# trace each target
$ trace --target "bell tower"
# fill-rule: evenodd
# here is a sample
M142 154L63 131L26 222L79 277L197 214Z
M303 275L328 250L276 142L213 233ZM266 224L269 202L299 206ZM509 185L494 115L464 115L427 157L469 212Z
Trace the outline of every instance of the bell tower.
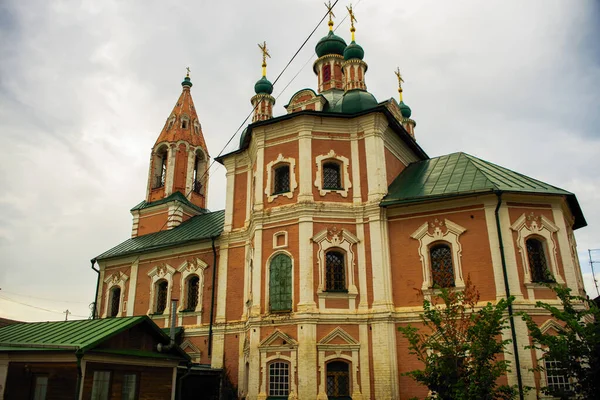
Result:
M153 147L151 153L148 177L146 199L131 210L134 218L132 232L133 237L173 228L195 215L205 212L207 203L209 155L191 93L192 84L188 69L187 74L182 83L182 92L177 101Z

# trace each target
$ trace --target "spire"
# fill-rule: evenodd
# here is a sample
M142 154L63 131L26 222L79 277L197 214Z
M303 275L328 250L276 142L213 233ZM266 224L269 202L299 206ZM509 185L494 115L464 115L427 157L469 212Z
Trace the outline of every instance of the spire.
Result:
M330 0L327 2L329 3L324 3L327 8L329 16L328 26L330 31L333 31L334 22L333 21L333 17L335 17L335 15L333 12L333 5L332 5Z
M271 96L273 89L273 85L266 77L266 68L267 66L266 59L271 57L265 41L262 45L258 43L258 46L262 54L262 77L256 83L254 87L256 95L251 98L251 103L254 108L253 122L265 120L272 118L273 106L275 103L275 98Z
M365 76L368 66L363 60L364 56L364 51L362 47L355 42L355 23L357 20L351 5L347 7L351 25L350 29L352 37L352 41L343 51L344 61L342 65L344 76L344 90L347 92L355 89L366 90Z
M351 27L350 32L351 30L351 39L353 43L355 40L355 31L354 22L357 22L352 9L352 5L350 3L350 5L346 7L348 11L350 19Z
M399 102L398 106L402 117L401 123L409 134L414 138L414 130L416 123L414 120L410 119L412 112L409 106L403 102L403 94L402 83L404 83L402 76L398 67L395 73L397 77L398 83Z
M334 22L332 18L336 16L333 12L333 6L330 1L325 4L329 18L328 24L329 28L328 34L319 40L315 47L315 52L318 58L313 65L313 70L318 78L318 93L334 89L343 90L343 85L342 69L341 65L343 61L343 52L346 47L346 43L344 39L334 34L333 29Z

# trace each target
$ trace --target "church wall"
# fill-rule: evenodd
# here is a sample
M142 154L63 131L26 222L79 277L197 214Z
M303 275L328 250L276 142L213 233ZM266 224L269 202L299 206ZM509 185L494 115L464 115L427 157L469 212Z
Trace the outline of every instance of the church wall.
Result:
M112 276L116 276L120 274L125 274L128 278L121 287L121 291L120 316L125 316L124 307L124 302L129 301L128 290L131 279L131 269L130 265L118 265L116 266L112 266L104 270L104 275L101 281L103 281ZM115 284L119 285L120 282L100 282L101 286L99 290L100 299L97 311L99 315L103 316L107 314L107 303L109 299L108 293Z
M386 169L387 185L389 186L399 174L403 171L405 167L404 163L397 158L391 151L385 148L385 159Z
M240 361L239 352L239 341L238 334L225 334L224 355L224 366L228 377L232 383L238 385L238 365Z
M294 170L289 172L294 173L296 182L299 182L299 170L300 166L298 160L299 160L298 143L297 141L293 141L289 142L268 144L264 149L264 159L263 184L265 187L261 188L263 199L264 208L267 209L283 205L294 204L297 200L298 192L299 192L298 188L293 189L291 198L281 195L276 196L270 203L264 191L267 189L266 185L269 184L267 177L267 164L277 159L280 153L285 158L293 158L296 164ZM271 192L272 187L268 187L268 191ZM272 186L272 177L270 183Z
M396 329L399 327L405 327L409 324L404 323L395 325L396 335L396 350L398 358L398 368L399 392L401 400L415 397L420 398L425 398L428 392L427 388L408 376L403 376L403 374L414 370L423 368L423 364L418 360L416 355L409 354L409 345L408 340ZM410 325L422 330L423 325L419 322L411 322Z
M370 228L370 226L366 220L364 226L363 224L365 239L364 243L365 253L365 265L367 285L367 306L370 307L372 306L374 300L373 289L373 274L371 254Z
M340 194L335 192L326 192L324 196L320 196L319 189L313 184L317 177L317 170L316 157L329 154L332 149L336 156L341 156L345 157L349 160L348 171L351 183L355 180L360 178L351 175L353 161L351 151L351 145L347 135L334 134L323 132L313 132L312 149L312 173L311 178L313 196L316 201L332 201L350 203L353 201L353 189L354 185L349 189L346 198ZM340 170L343 180L344 174L344 165ZM348 185L344 181L343 185Z
M227 271L227 281L226 298L217 298L218 302L226 301L226 306L225 312L227 321L233 321L240 320L243 312L244 294L245 257L245 247L243 243L229 244L227 260L228 264Z
M178 147L175 156L175 164L174 183L173 192L179 191L187 196L186 186L188 155L187 146L181 142Z
M150 215L140 215L138 228L138 232L137 236L142 236L146 234L157 232L160 230L166 230L166 222L168 219L168 212L166 209L165 211Z
M358 136L359 138L358 143L359 165L361 173L360 174L361 200L365 203L368 199L368 195L367 170L367 161L365 143L364 136L364 132L359 132Z
M233 211L233 218L232 225L233 229L242 228L245 222L246 217L247 189L248 173L249 172L245 171L240 173L236 173L234 182Z

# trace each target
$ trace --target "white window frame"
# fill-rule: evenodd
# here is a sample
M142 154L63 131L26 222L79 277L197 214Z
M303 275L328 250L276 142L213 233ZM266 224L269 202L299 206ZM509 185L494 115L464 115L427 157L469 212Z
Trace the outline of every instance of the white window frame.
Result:
M268 365L276 360L288 362L290 366L289 389L288 399L297 399L297 392L295 378L298 342L293 338L277 329L273 333L262 341L259 345L260 362L262 375L260 386L260 392L258 398L266 399L268 391ZM278 344L279 341L286 344Z
M157 315L157 317L163 317L167 319L167 322L170 312L170 300L172 296L173 276L176 271L174 268L167 264L161 264L152 268L148 274L150 281L150 289L149 308L146 315L151 315L155 313L156 283L164 278L168 282L167 295L167 303L164 311L161 315Z
M204 274L208 264L200 259L196 259L195 261L189 260L184 261L176 270L181 273L180 292L180 304L177 311L180 312L187 308L187 299L188 279L193 275L199 276L197 305L193 312L198 313L201 317L202 311L202 307L204 283Z
M120 317L123 316L123 311L125 307L124 300L125 291L126 283L129 278L127 275L122 272L116 272L109 275L104 279L107 289L105 293L105 298L103 310L102 318L106 318L108 315L109 306L111 298L111 293L112 289L116 286L120 288L119 310L116 317Z
M426 222L410 235L411 238L419 241L419 254L422 266L423 279L422 290L425 292L431 292L433 284L430 255L430 246L436 242L444 242L451 247L453 263L455 288L460 289L465 287L461 262L462 247L459 240L460 237L467 229L447 219L440 220L436 218L433 222Z
M347 198L349 189L352 187L349 171L349 158L336 154L333 149L326 154L320 155L316 157L316 164L317 168L316 173L316 177L314 183L315 187L317 187L321 196L325 196L326 194L331 192L340 194L342 197ZM329 161L332 161L338 163L340 167L340 181L342 189L327 189L323 188L323 164Z
M267 175L265 191L266 196L269 203L273 202L275 198L282 196L286 197L290 199L293 197L293 193L298 186L296 179L295 169L296 163L295 159L290 157L286 158L280 153L276 159L268 163L266 167ZM289 192L277 193L278 194L273 193L274 167L280 164L289 164L290 182Z
M518 234L517 241L517 246L521 255L523 270L523 277L525 286L530 288L542 286L538 283L532 282L531 271L526 244L527 239L533 236L543 239L542 241L546 254L546 260L553 278L555 279L556 283L563 284L564 280L561 276L558 269L557 252L557 246L554 237L554 233L558 232L559 228L545 216L536 214L532 212L529 215L524 213L509 227ZM533 292L531 292L529 297L533 296Z

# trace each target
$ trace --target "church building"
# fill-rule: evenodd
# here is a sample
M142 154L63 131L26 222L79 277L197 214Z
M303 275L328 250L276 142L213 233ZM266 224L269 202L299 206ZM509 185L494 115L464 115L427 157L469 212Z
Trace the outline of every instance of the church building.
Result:
M91 260L99 266L95 314L100 318L148 315L160 327L170 327L170 299L178 299L176 322L183 330L181 347L194 362L225 371L243 399L407 399L428 394L426 389L402 374L421 367L397 327L418 324L424 297L431 297L439 287L463 288L469 278L480 292L482 305L514 295L514 312L535 310L535 301L553 299L553 292L542 284L551 281L569 286L575 293L585 294L573 231L587 224L574 194L463 152L430 158L419 144L416 123L402 97L402 76L397 71L399 98L379 101L368 91L365 52L355 39L354 17L350 8L351 43L334 34L330 15L328 33L316 44L315 89L301 89L290 98L284 115L273 117L273 86L266 76L267 47L263 44L263 74L254 86L252 122L242 131L238 149L215 159L226 168L226 202L224 211L208 211L210 152L204 138L213 128L201 126L202 110L195 109L189 72L182 83L182 92L157 138L150 156L145 200L131 209L133 220L131 238ZM553 376L529 372L540 355L526 348L531 342L524 322L517 318L504 337L513 341L503 356L512 363L506 382L535 388L526 396L533 399ZM545 329L556 329L555 323L537 309L534 318Z

